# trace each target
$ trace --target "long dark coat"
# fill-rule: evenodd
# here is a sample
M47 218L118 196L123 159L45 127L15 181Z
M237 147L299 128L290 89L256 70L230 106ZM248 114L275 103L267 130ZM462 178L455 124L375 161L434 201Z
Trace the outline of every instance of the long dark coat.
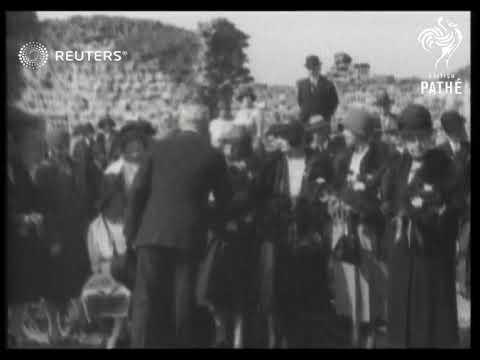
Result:
M214 265L206 294L207 299L218 308L226 309L243 312L252 312L257 300L257 294L255 290L255 286L258 275L256 271L258 262L259 244L257 240L255 228L256 214L256 200L254 196L254 186L257 174L258 161L254 158L246 159L240 167L229 164L228 171L233 191L233 198L225 210L226 221L235 225L235 229L214 229L215 241L221 241L225 242L224 252Z
M21 217L34 212L39 212L38 193L26 168L19 161L10 161L9 166L11 171L7 178L7 284L8 304L15 304L32 301L43 295L43 284L46 277L44 264L46 252L39 238L39 233L32 227L28 227L22 222Z
M353 227L360 223L369 228L376 237L375 252L377 257L382 258L385 246L381 242L382 237L384 230L384 218L380 209L380 202L379 198L381 181L388 165L388 154L385 153L384 146L377 142L372 142L368 151L360 163L359 180L363 182L367 188L363 191L354 191L349 184L347 180L350 170L349 168L353 153L352 149L346 148L338 154L334 160L334 176L333 185L340 199L353 209L350 217Z
M455 221L449 214L451 183L451 162L444 152L437 150L431 150L422 159L423 165L409 185L407 182L412 160L408 154L404 154L399 164L386 174L384 181L391 182L387 205L397 216L402 214L403 222L401 230L392 232L399 235L393 241L390 257L389 320L389 329L388 336L390 347L455 347L458 343L457 315L455 285L455 239L449 230ZM420 209L412 207L411 199L416 196L421 196L425 201Z
M457 259L457 267L459 271L465 265L465 272L461 271L458 272L458 280L467 290L469 286L470 270L470 227L470 206L469 206L471 186L471 156L470 143L464 141L460 143L460 148L457 153L453 153L451 146L448 142L440 145L440 149L445 151L448 157L452 160L454 172L452 179L452 190L449 197L452 199L450 213L452 219L457 218L458 226L449 228L450 236L458 238L460 250Z
M46 297L51 300L61 302L80 295L81 289L89 274L89 265L86 238L86 233L88 222L88 212L89 206L86 202L82 186L74 169L73 162L67 161L63 166L55 160L49 160L37 170L36 181L42 206L42 211L45 215L45 229L43 242L51 249L55 244L60 244L61 249L58 255L50 253L48 264L49 280L46 286Z
M261 272L261 308L265 311L273 311L279 316L290 333L296 325L290 322L304 312L328 310L330 300L327 273L327 260L329 244L325 235L325 226L328 216L326 207L319 202L322 190L316 180L321 176L329 182L332 174L328 157L312 156L307 163L299 196L295 205L291 202L289 189L288 163L285 154L275 153L264 165L257 186L257 199L259 203L258 233L263 245L273 247L273 260L269 267L266 263L266 252L261 253L261 263L267 268L271 268L271 272L267 271Z

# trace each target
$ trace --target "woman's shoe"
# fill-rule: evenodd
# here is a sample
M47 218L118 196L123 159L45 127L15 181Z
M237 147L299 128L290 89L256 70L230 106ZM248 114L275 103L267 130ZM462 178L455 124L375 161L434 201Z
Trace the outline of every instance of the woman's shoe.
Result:
M213 345L213 348L231 348L227 342L228 341L223 340L223 341L217 343Z

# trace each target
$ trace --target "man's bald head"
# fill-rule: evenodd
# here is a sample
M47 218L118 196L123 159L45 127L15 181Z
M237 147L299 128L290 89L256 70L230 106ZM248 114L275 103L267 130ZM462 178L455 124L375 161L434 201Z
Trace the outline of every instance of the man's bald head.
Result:
M179 111L179 120L178 125L181 130L189 130L199 132L201 132L207 120L208 112L207 108L201 104L185 104L180 106Z

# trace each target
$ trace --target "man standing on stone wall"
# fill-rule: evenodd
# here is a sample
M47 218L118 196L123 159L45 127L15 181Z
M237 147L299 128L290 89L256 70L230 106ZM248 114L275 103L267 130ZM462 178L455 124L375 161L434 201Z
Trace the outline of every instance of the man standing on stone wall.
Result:
M325 77L320 74L321 70L321 63L318 56L314 55L310 55L306 59L305 65L308 70L309 74L307 78L299 80L297 84L297 97L300 110L300 121L305 124L309 121L310 117L314 115L321 115L329 123L338 105L338 97L336 89L333 83Z

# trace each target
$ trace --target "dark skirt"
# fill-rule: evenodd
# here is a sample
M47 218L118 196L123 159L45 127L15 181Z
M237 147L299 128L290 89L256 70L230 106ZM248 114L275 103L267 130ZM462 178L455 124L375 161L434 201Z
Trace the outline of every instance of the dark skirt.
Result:
M389 308L389 342L392 347L429 347L448 348L458 346L458 326L455 283L455 266L453 256L436 254L425 254L407 247L404 243L394 246L389 267L390 271L388 304Z
M49 253L46 269L48 273L45 290L45 298L56 303L64 303L70 299L79 297L83 286L86 282L90 274L90 270L86 240L86 229L81 228L73 229L68 234L64 232L60 235L62 238L59 242L63 245L59 254L55 255Z
M205 285L205 297L207 301L217 308L229 311L242 312L247 311L255 302L255 291L256 265L258 262L258 252L253 231L241 231L227 234L227 239L216 239L210 247L207 257L207 261L204 265L205 269L208 273Z
M35 301L44 296L45 296L46 282L48 275L46 271L47 255L47 250L41 246L39 238L32 234L28 236L18 236L12 235L8 237L7 280L7 287L8 301L9 305L18 304Z

